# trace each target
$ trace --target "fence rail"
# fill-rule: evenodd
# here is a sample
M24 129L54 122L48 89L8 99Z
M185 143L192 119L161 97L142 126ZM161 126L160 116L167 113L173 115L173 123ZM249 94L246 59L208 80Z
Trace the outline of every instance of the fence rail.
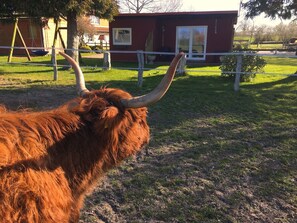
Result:
M77 51L81 53L90 53L103 54L103 63L101 68L102 70L117 69L127 69L134 70L138 71L138 85L142 87L143 77L143 71L153 69L151 68L146 68L147 61L145 61L145 55L176 55L172 52L166 52L144 51L140 50L136 51L124 51L102 50L92 50L55 48L54 47L45 49L41 47L22 47L0 46L0 49L8 49L11 51L8 57L12 55L13 50L32 50L30 51L39 50L43 50L47 51L51 56L51 61L47 64L34 63L33 61L28 62L24 63L11 62L11 58L9 58L7 63L14 64L20 64L42 66L49 66L53 67L54 73L53 80L58 80L58 67L66 65L58 65L56 58L57 52L67 50ZM236 71L234 72L227 72L225 73L235 74L234 91L239 91L240 85L240 76L243 74L249 74L249 73L241 71L243 62L242 59L244 55L255 55L255 53L256 52L252 52L238 51L240 52L222 53L206 53L205 56L222 56L235 55L237 60ZM138 67L118 67L112 66L111 54L137 54L138 63ZM269 57L288 58L297 58L294 52L290 51L286 52L280 51L282 52L274 51L270 52L264 51L257 51L256 55L261 56ZM178 67L177 71L178 73L197 72L201 72L216 73L219 71L209 70L189 70L186 68L187 62L186 55L182 59ZM264 73L258 72L258 74L276 74L274 73ZM164 70L166 69L161 69L155 68L155 70ZM281 74L284 75L289 75L296 76L291 74Z

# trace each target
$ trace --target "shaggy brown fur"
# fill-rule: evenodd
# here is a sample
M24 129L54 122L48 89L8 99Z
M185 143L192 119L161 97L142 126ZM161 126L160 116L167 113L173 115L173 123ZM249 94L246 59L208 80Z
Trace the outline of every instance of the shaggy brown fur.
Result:
M103 88L89 93L83 98L77 98L56 109L42 112L8 112L4 107L0 107L0 212L1 222L10 223L61 223L78 222L80 208L82 207L84 198L97 179L109 169L125 158L135 153L149 141L149 128L146 121L147 108L127 109L122 107L120 102L121 98L130 98L129 93L116 89Z

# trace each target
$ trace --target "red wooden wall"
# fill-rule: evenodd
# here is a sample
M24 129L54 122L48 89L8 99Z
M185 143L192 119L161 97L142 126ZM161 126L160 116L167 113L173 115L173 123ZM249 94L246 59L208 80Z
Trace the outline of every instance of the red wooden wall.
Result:
M166 51L175 52L176 38L176 26L208 26L206 53L213 53L228 52L232 50L232 45L234 33L234 26L237 20L237 11L228 11L226 12L190 12L168 13L161 13L151 14L147 13L141 14L121 14L115 17L114 21L110 22L110 46L112 51L117 50L133 51L140 50L145 50L145 42L147 37L150 32L154 32L154 51ZM132 45L113 45L112 28L132 28ZM136 54L118 54L112 53L112 60L121 61L136 61L137 59ZM217 62L219 57L220 56L206 56L206 62Z
M19 18L18 22L18 26L21 32L23 38L28 48L29 47L41 47L43 46L42 29L41 24L38 23L29 18ZM14 23L9 22L5 20L0 20L0 46L11 46L12 39L14 27ZM15 41L15 47L23 47L23 46L20 39L18 35L17 34ZM6 49L0 48L0 54L4 55L8 55L10 51L10 49ZM22 50L19 50L15 49L14 52L15 55L24 55L26 51Z

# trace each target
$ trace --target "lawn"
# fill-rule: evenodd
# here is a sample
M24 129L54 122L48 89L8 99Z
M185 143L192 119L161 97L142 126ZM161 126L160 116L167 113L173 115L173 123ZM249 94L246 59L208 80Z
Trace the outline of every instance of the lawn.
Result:
M221 78L217 66L189 68L187 75L176 77L169 91L161 101L149 108L149 122L152 134L150 144L136 157L130 159L111 171L99 184L94 193L87 198L85 208L82 212L81 222L127 222L131 223L136 222L251 222L296 222L297 200L297 77L282 75L296 73L296 58L267 58L268 64L264 71L270 74L260 74L251 82L241 84L239 93L233 92L233 81ZM17 109L21 103L23 107L33 107L33 109L43 109L52 107L64 102L75 95L73 72L68 70L59 70L59 81L53 81L52 67L9 65L1 63L0 68L0 102L13 109ZM88 88L97 88L103 85L125 89L135 95L143 94L153 89L162 77L163 71L152 69L144 72L144 83L142 88L137 87L137 71L129 70L114 70L104 72L97 68L83 68ZM41 64L45 58L33 58ZM0 56L0 63L7 59ZM63 63L62 57L57 63ZM89 58L89 63L96 63ZM156 68L164 69L165 65Z

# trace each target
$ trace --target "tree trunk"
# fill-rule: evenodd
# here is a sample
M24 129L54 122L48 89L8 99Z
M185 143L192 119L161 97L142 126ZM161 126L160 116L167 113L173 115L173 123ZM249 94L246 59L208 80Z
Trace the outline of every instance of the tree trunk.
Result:
M77 13L74 11L70 11L67 15L67 49L66 53L79 63L78 52L79 37L78 33L77 24Z

